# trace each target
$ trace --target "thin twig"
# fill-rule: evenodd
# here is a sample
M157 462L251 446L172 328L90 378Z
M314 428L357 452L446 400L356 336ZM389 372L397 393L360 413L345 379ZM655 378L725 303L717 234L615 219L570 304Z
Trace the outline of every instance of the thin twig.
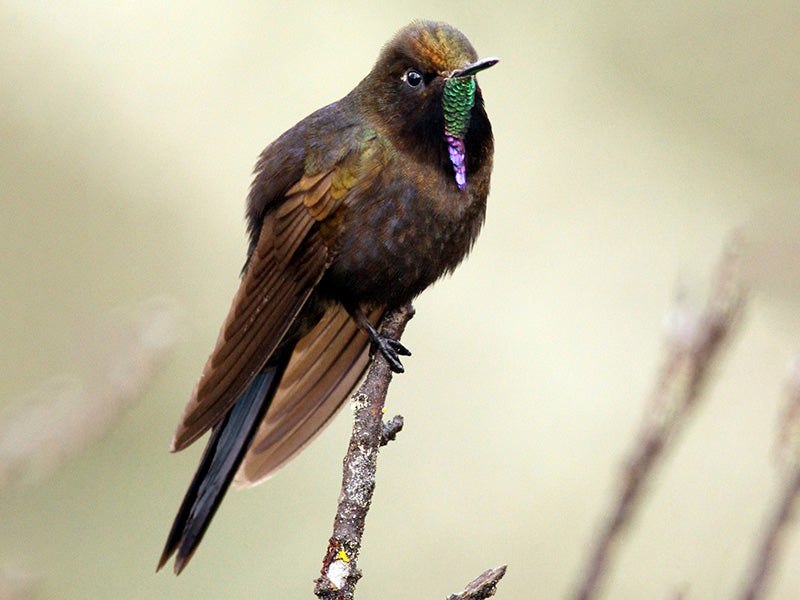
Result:
M599 594L603 577L610 563L615 543L641 502L643 490L664 451L698 403L720 351L739 320L744 306L744 295L741 289L738 276L739 257L735 243L727 249L719 267L709 301L700 315L694 315L685 310L676 317L674 330L670 332L668 355L659 375L649 406L650 410L628 459L620 483L620 489L613 507L603 524L574 596L577 600L590 600Z
M379 352L375 357L364 382L352 398L354 421L352 434L348 450L343 463L343 481L332 535L324 558L320 578L316 580L315 595L322 600L349 600L353 598L354 587L361 576L357 564L365 521L374 490L378 451L383 431L382 413L388 386L392 378L392 373L385 359ZM408 321L413 316L414 308L409 304L386 315L383 320L381 329L383 335L399 340Z
M484 600L494 595L496 591L497 584L506 573L507 565L501 565L499 567L485 571L474 580L467 585L463 591L457 594L450 595L446 600Z
M791 521L794 506L800 493L800 467L796 467L786 481L781 493L774 512L765 531L760 547L750 571L750 578L740 597L744 600L755 600L761 597L764 592L778 553L782 534Z
M782 488L778 497L773 506L772 513L763 531L761 541L748 572L746 583L740 596L744 600L756 600L764 595L780 553L781 540L792 519L795 505L800 494L800 357L794 363L786 382L787 403L780 420L778 442L779 458L785 469Z

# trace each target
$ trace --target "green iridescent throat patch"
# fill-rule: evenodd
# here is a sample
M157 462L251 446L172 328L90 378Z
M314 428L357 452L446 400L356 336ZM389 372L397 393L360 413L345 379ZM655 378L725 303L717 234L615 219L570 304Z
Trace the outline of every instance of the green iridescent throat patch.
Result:
M469 126L471 110L474 104L476 85L475 77L466 77L462 78L454 77L446 80L443 96L443 105L445 121L445 134L458 139L463 139Z

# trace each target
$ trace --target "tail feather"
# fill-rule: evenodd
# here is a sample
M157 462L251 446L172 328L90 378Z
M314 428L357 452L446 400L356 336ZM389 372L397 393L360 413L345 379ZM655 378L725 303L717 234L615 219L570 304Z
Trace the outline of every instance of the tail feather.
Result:
M209 525L245 455L277 388L291 352L286 352L284 358L263 368L237 400L234 406L219 424L215 426L198 468L175 518L157 568L159 571L177 550L174 573L179 574L191 558Z

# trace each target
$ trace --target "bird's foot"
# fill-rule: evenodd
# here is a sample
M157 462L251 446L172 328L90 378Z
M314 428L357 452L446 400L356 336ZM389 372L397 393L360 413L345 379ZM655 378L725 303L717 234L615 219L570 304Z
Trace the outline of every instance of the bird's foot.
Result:
M404 368L398 356L410 356L411 352L397 340L382 335L373 330L375 335L370 335L371 347L371 357L378 349L388 363L391 370L396 373L404 373Z
M398 356L410 356L411 352L397 340L381 334L376 329L364 313L360 307L352 308L346 308L351 317L361 329L367 333L370 341L370 357L374 356L375 352L379 350L386 360L391 370L396 373L404 373L404 368Z

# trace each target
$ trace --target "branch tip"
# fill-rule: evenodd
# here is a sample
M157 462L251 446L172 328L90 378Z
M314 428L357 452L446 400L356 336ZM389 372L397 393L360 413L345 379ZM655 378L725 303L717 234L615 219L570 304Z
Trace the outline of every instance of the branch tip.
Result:
M450 595L446 600L482 600L489 598L495 594L497 585L506 573L507 565L500 565L502 566L487 570L467 585L463 591L457 594Z
M381 435L379 445L382 447L387 445L390 441L394 441L397 435L403 428L404 423L402 415L397 415L390 420L390 421L382 423Z

